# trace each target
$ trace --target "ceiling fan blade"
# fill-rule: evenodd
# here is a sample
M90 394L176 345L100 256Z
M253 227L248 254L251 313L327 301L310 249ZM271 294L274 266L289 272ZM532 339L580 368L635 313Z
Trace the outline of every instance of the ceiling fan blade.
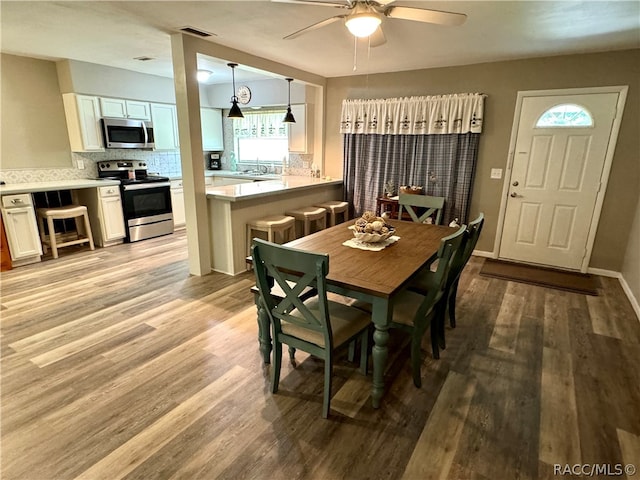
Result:
M377 47L382 45L386 43L387 41L381 26L379 26L369 38L370 42L370 47Z
M384 11L386 17L401 19L430 23L449 26L455 26L460 25L466 21L467 16L463 14L434 10L415 8L409 7L393 6Z
M286 36L282 39L290 39L295 38L305 33L312 31L330 24L338 20L342 19L346 17L346 15L340 15L338 16L334 16L311 25L304 28Z
M272 2L279 3L286 3L304 5L327 6L331 7L344 8L351 8L351 0L346 0L334 2L323 1L307 0L271 0Z

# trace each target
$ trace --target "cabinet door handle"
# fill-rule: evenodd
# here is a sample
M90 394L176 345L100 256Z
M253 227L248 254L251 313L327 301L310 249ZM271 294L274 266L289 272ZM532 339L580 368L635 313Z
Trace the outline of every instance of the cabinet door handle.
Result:
M18 198L19 199L12 199L12 204L22 204L24 203L23 200Z

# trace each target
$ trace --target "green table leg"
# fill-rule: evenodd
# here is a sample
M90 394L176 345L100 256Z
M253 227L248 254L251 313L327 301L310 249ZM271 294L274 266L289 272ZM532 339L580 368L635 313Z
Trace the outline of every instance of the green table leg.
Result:
M373 335L374 345L372 349L373 367L372 403L374 408L379 408L381 399L384 393L384 375L388 354L388 345L389 335L388 331L391 312L390 306L388 301L383 299L374 299L372 307L373 307L372 320L375 326L375 330Z

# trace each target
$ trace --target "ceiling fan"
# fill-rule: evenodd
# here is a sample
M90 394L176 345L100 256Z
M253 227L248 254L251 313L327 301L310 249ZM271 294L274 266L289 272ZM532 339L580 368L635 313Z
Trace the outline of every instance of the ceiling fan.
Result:
M383 44L387 41L381 27L382 18L402 19L448 26L457 26L465 22L467 16L464 14L428 9L392 5L396 0L339 0L335 2L327 1L303 0L270 0L281 3L292 3L304 5L329 6L349 10L348 13L331 17L306 27L284 37L284 39L291 39L343 19L350 32L357 37L370 37L370 46L375 47Z

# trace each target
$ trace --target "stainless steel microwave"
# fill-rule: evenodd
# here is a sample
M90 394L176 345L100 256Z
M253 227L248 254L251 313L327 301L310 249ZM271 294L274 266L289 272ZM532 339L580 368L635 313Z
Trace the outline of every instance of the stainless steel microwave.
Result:
M151 149L155 148L153 126L150 121L106 117L101 119L102 130L105 148L126 148Z

